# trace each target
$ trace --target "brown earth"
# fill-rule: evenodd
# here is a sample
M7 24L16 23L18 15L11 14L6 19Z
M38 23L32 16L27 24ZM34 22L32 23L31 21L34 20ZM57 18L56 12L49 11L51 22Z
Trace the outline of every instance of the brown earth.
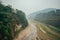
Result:
M23 30L19 33L18 37L17 37L13 40L35 40L37 32L36 33L36 29L34 25L30 24L29 24L27 28Z

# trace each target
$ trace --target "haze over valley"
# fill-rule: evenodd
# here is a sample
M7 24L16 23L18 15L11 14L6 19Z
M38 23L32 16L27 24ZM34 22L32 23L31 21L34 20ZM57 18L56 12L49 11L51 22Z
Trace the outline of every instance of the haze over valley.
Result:
M0 0L0 40L60 40L60 0Z

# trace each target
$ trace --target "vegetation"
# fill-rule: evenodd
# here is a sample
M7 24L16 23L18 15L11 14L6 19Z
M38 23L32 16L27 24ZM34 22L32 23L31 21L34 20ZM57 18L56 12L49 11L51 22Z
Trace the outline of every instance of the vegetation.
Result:
M32 21L33 24L36 25L38 31L37 31L39 38L45 40L45 39L48 40L60 40L60 33L57 32L56 29L53 28L53 26L48 25L34 20L29 20Z
M15 31L16 27L16 25L20 25L21 23L22 27L18 32L19 34L20 30L25 29L28 25L28 23L25 16L24 12L21 11L17 9L18 10L13 9L12 7L8 5L9 6L5 6L0 3L0 40L13 40L14 36L18 35L17 34L17 31ZM14 12L14 10L15 10L15 11Z
M40 11L34 13L30 15L30 19L33 19L39 22L45 23L46 24L51 25L55 27L60 29L60 24L59 26L60 22L60 9L50 8L48 9L47 9Z
M53 9L46 9L41 11L35 12L31 14L28 16L31 21L32 19L32 21L36 26L38 29L37 28L38 32L37 30L39 38L45 40L60 40L60 9L55 9L51 8Z

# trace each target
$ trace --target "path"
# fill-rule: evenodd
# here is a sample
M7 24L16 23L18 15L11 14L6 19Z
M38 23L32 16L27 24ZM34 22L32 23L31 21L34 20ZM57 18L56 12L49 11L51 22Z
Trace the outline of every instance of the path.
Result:
M35 39L37 35L37 31L36 27L32 24L29 24L29 26L27 28L20 32L20 33L17 38L13 39L16 40L35 40Z

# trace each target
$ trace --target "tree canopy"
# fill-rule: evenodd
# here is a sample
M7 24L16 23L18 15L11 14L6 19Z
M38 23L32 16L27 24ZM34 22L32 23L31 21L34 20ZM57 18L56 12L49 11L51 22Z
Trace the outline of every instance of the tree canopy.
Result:
M13 10L16 10L12 8L12 7L8 5L9 6L4 6L4 5L0 3L0 40L13 40L13 36L16 35L15 32L16 34L15 29L16 25L22 24L22 27L23 29L27 27L28 25L27 19L26 18L24 12L22 12L22 11L17 9L16 12Z

